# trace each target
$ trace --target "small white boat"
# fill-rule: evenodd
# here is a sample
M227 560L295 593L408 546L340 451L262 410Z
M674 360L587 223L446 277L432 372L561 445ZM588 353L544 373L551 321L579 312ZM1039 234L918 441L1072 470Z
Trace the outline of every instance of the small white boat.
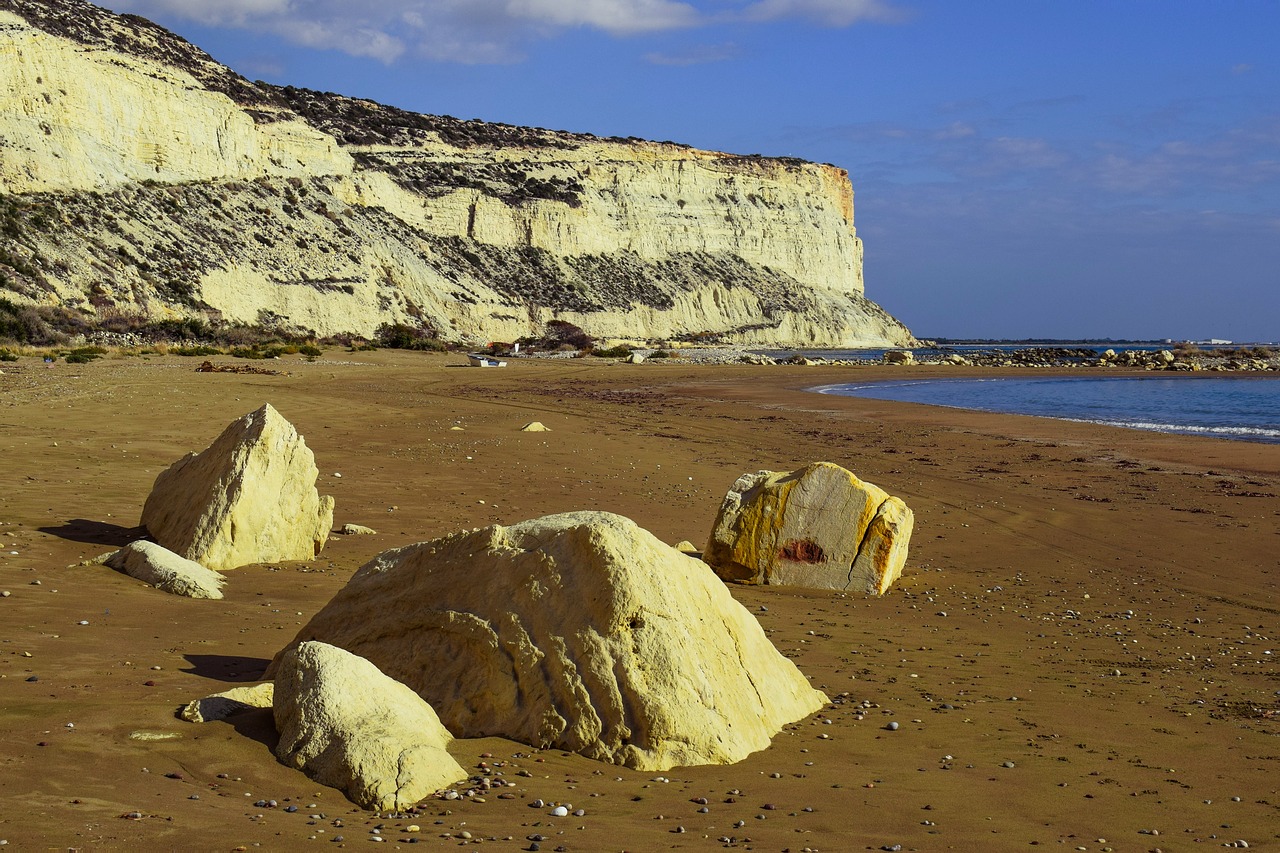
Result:
M468 354L468 358L471 366L482 367L503 367L507 366L507 362L479 354Z

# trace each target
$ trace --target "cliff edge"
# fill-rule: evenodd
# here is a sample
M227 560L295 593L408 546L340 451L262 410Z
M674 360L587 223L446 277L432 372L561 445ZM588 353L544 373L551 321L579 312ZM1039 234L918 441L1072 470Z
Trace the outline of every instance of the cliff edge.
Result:
M682 146L421 115L340 95L248 81L172 33L136 16L119 16L79 0L0 0L0 267L0 296L11 304L52 306L93 326L114 318L203 318L326 335L373 335L382 324L405 323L457 342L509 341L540 333L550 319L569 321L596 337L714 341L796 347L901 346L913 343L910 331L863 295L862 246L853 224L853 191L845 170L798 160L729 155Z

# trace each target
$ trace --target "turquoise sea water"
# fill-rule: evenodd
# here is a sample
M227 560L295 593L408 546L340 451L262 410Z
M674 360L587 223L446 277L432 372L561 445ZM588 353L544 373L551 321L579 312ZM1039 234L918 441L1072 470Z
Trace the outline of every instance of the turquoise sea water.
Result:
M1267 443L1280 443L1280 377L1215 377L1179 376L1175 377L1075 378L1018 378L903 380L843 384L814 389L822 393L919 403L1005 413L1024 414L1132 428Z

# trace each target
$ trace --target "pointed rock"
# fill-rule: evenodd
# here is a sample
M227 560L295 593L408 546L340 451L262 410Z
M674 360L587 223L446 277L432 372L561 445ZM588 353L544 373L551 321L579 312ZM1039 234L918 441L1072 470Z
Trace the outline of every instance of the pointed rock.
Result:
M452 738L430 706L409 688L387 677L369 661L323 642L306 642L281 655L275 678L274 716L280 737L275 753L282 763L303 770L312 780L343 790L354 803L376 811L400 811L442 788L466 778L468 773L445 751Z
M721 579L756 584L777 584L883 594L903 572L914 516L905 503L835 464L820 462L790 473L763 471L741 476L725 496L703 557Z
M225 570L252 563L312 559L320 553L332 526L334 499L320 496L315 487L318 472L313 454L293 426L268 404L230 424L207 450L187 455L158 476L143 509L141 522L161 545L210 569Z
M733 763L766 746L781 727L820 709L826 698L769 641L758 623L703 563L678 552L624 517L599 512L574 512L464 533L385 552L360 569L292 642L320 639L369 659L386 674L410 686L431 704L449 730L459 737L504 736L539 747L554 747L638 769L661 770L680 765ZM283 666L281 653L267 673Z

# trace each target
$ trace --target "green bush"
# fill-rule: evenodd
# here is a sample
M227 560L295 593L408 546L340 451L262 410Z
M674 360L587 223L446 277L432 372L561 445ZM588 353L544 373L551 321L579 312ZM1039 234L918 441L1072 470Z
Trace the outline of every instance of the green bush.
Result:
M192 318L166 319L151 322L147 328L147 334L154 340L193 341L210 339L212 333L208 324L203 320Z
M543 341L550 348L566 345L576 349L584 350L589 349L596 340L575 324L561 320L550 320L546 325L546 333Z
M219 348L206 345L199 344L195 345L176 347L170 350L170 353L178 356L189 357L219 355L224 352Z
M628 358L632 353L632 349L624 345L619 345L606 349L592 349L590 352L591 355L604 358Z
M399 323L394 324L382 324L375 334L377 344L382 347L397 349L428 351L444 351L448 349L447 345L439 339L435 330L428 328L417 328Z
M73 349L65 353L65 361L70 364L84 364L100 358L108 352L105 348L94 346L86 346Z
M18 361L19 357L6 349L0 349L0 362L11 362Z

